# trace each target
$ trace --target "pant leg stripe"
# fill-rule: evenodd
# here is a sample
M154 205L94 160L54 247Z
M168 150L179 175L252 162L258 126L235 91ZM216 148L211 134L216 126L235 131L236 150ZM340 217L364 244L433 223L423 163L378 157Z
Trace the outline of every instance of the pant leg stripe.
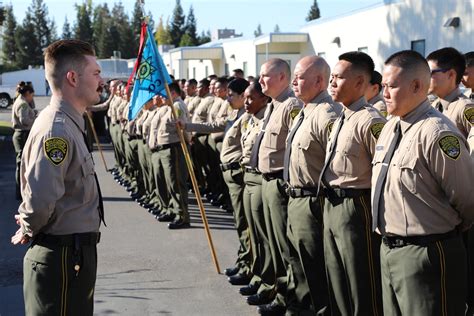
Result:
M371 216L363 197L360 197L360 200L363 207L366 221L366 235L368 251L369 274L370 278L371 288L372 306L374 315L378 315L378 311L376 297L375 273L373 264L373 254L371 234L370 216Z
M445 258L444 251L442 245L440 241L439 240L436 244L436 245L438 249L440 260L440 268L441 276L440 274L441 282L441 315L448 315L447 311L446 292L446 275Z
M61 302L60 315L65 315L65 298L66 278L66 272L67 272L65 268L65 255L66 247L64 247L62 248L61 257L61 268L62 266L61 273L62 280L61 289Z

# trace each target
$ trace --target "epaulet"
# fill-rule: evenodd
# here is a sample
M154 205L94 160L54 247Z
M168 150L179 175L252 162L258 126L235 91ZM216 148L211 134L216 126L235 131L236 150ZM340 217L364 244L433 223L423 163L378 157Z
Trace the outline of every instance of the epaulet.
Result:
M364 104L364 108L368 111L372 118L383 118L383 115L376 109L371 105L370 104L366 104L365 106Z

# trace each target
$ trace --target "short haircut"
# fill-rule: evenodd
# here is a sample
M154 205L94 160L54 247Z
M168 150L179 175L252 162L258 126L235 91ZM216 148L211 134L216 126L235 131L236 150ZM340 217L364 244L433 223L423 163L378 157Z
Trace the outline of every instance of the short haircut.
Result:
M417 72L423 75L425 78L421 77L419 78L425 80L429 85L430 75L430 69L428 64L425 58L419 53L415 51L411 50L404 50L395 53L390 56L385 62L385 66L395 66L401 68L406 72Z
M238 68L236 69L235 69L232 71L236 74L240 74L238 75L244 76L244 71L242 69Z
M363 52L355 51L350 51L352 52L347 52L339 56L339 60L343 60L351 63L353 68L359 70L363 72L370 78L371 78L375 67L374 63L371 57L367 54Z
M23 96L27 93L34 93L34 90L31 84L29 84L23 81L19 82L16 88L16 92L21 95Z
M374 70L371 77L370 82L371 85L373 85L377 84L379 87L379 92L381 91L382 87L382 76L379 72Z
M188 82L188 86L189 85L197 86L197 81L194 79L190 79L186 82Z
M212 79L216 79L219 77L217 75L213 74L211 76L210 74L207 78L210 82Z
M474 51L470 51L472 52L469 52L464 55L466 60L466 67L473 67L474 65Z
M240 95L241 94L242 94L249 85L249 83L247 80L240 78L236 78L229 83L228 88L234 92L235 92Z
M446 47L432 52L425 58L429 61L433 61L437 63L438 67L445 69L454 69L456 72L456 84L459 84L465 71L466 64L466 60L463 54L454 48L450 47Z
M278 58L273 58L268 60L265 64L269 65L269 71L276 71L285 73L286 77L287 77L289 81L291 77L291 70L289 65L285 60Z
M184 85L186 83L186 79L180 79L180 81L179 79L180 83Z
M223 86L227 86L229 82L227 78L225 77L219 77L218 79L217 77L216 83L220 83Z
M79 40L69 39L67 40L61 40L54 42L47 47L44 52L45 68L45 75L50 85L54 89L61 89L63 81L67 73L71 70L78 72L82 72L86 64L85 56L95 56L94 48L89 43Z
M267 96L263 93L261 83L260 85L259 81L254 81L254 82L249 85L252 86L254 90L258 92L260 96Z
M181 90L179 85L178 82L173 82L169 84L169 87L170 91L174 91L176 94L181 95Z
M209 88L210 86L210 81L206 79L203 79L199 81L199 84L204 87Z

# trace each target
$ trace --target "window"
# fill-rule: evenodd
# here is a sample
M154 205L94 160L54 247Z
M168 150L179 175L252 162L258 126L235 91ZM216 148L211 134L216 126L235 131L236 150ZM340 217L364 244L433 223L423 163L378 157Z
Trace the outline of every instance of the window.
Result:
M207 78L209 74L209 71L208 66L205 66L205 77Z
M358 50L360 52L362 52L368 54L368 47L359 47Z
M196 67L193 67L193 77L191 78L195 79L196 77Z
M242 66L244 74L247 75L247 69L248 67L247 62L243 62L243 68Z
M325 58L326 57L326 53L324 52L318 52L317 55L322 58Z
M423 56L425 56L425 41L424 39L422 40L416 40L411 42L411 50L415 51L419 53Z
M225 63L225 75L229 75L229 64L227 63Z
M187 78L189 81L190 77L190 69L191 68L187 67Z

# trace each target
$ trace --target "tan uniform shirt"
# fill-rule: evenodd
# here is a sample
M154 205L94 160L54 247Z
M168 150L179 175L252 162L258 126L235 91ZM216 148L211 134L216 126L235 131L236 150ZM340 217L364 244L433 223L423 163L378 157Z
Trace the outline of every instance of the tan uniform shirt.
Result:
M227 124L232 124L228 129L225 135L222 143L222 147L220 157L222 163L226 163L239 162L242 156L242 146L241 141L242 135L247 127L251 115L245 112L245 108L242 108L237 111L237 114L234 120L229 120Z
M241 165L245 166L249 164L251 155L251 152L257 136L262 128L263 122L263 118L266 111L267 106L264 106L260 111L250 117L246 128L242 135L241 142L242 148L242 152Z
M162 145L176 143L180 141L175 122L172 115L172 111L170 107L166 105L164 105L159 108L159 112L153 119L151 125L150 141L154 137L156 138L156 142L153 147L151 145L150 148L156 148L157 145ZM188 118L186 106L181 98L176 98L173 103L176 113L178 119L184 122L187 122Z
M474 160L474 128L471 128L471 130L468 137L468 143L470 151L471 156Z
M465 96L473 101L474 101L474 93L472 89L470 88L469 88L465 90L464 93Z
M185 98L188 100L187 104L185 99L185 101L188 111L190 115L190 119L192 119L192 117L196 108L200 103L201 102L201 98L196 94L195 96L187 97Z
M274 107L272 112L269 117L265 116L265 120L269 120L259 149L258 162L258 169L263 173L270 173L282 170L283 168L284 155L286 144L286 138L291 125L295 116L298 114L302 107L301 101L295 97L293 91L289 88L281 93L276 99L272 101ZM267 107L267 111L270 105Z
M387 108L384 100L382 96L379 94L372 98L373 99L368 100L369 105L370 104L376 109L385 117L387 117Z
M200 101L199 105L196 108L193 115L192 119L192 123L203 123L207 121L208 113L214 101L214 96L210 94L205 95Z
M367 103L364 97L362 97L348 107L344 107L345 118L344 123L337 138L335 151L324 175L325 179L331 187L359 189L367 189L371 187L371 163L375 150L375 144L386 120L380 113ZM329 149L333 140L336 129L333 127L327 146L327 154L330 155ZM335 127L339 124L339 118L334 124Z
M142 108L142 113L136 121L135 127L135 131L136 135L141 137L143 134L143 125L146 119L147 119L151 112L149 110L143 109Z
M27 131L31 129L37 115L37 113L20 94L16 99L12 107L12 127L16 130L22 130Z
M469 155L464 137L448 119L430 106L428 99L417 108L400 120L402 137L389 164L385 185L381 195L378 218L378 230L383 234L388 233L404 236L410 236L445 233L453 230L463 221L470 224L474 219L474 199L472 195L474 184L474 164ZM392 140L394 128L399 118L394 118L387 123L383 130L377 143L376 150L373 161L373 173L372 182L374 187L378 177L383 160Z
M41 232L48 234L59 235L88 232L97 232L100 226L98 189L94 177L94 164L92 156L85 143L83 133L85 133L83 117L69 104L53 97L50 104L41 113L31 131L23 152L21 168L21 189L23 200L19 208L23 231L31 237Z
M112 123L115 124L118 122L118 114L117 112L118 108L122 103L122 98L116 95L115 95L113 99L109 108L108 115L111 119Z
M289 181L291 186L300 188L307 187L317 188L320 174L325 161L326 146L328 138L334 122L340 114L342 110L342 106L338 103L333 102L331 96L324 90L313 100L303 108L304 119L294 136L292 143L286 145L291 147L289 170ZM297 122L301 113L293 120Z
M151 126L155 115L157 115L159 108L154 107L147 111L150 112L146 119L147 120L144 120L142 127L142 136L144 141L150 146L150 140Z
M474 101L472 101L462 94L458 87L447 96L443 99L439 98L433 102L433 106L436 106L437 102L441 102L443 109L443 114L449 118L458 128L466 139L470 131L471 127L474 123Z

